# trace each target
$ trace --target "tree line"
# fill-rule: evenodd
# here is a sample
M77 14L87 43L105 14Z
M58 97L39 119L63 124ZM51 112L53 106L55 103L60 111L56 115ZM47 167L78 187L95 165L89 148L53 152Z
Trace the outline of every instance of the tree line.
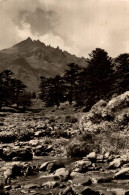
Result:
M112 59L104 49L97 48L92 51L87 60L87 67L83 68L78 65L74 63L68 64L67 68L63 76L57 75L53 78L49 78L41 77L40 89L41 91L41 98L45 103L47 107L56 105L58 107L62 101L63 102L68 101L70 105L74 101L77 106L85 106L86 110L90 110L91 106L101 99L110 99L114 94L118 95L128 90L129 90L129 54L125 53L119 55L116 59Z
M104 49L97 48L91 52L87 60L87 67L81 67L77 64L73 63L68 64L64 74L62 75L57 75L53 78L47 78L42 76L40 79L40 99L44 102L46 107L56 106L59 107L60 103L68 101L70 105L74 102L77 106L81 107L81 106L85 107L85 111L88 111L91 107L94 104L101 99L108 100L114 95L118 95L121 94L129 89L129 53L120 54L116 59L112 59ZM17 108L21 107L25 108L31 106L31 99L36 97L35 93L32 94L26 91L27 86L20 80L15 78L13 73L9 70L6 70L0 73L0 110L4 106L9 106L15 104Z

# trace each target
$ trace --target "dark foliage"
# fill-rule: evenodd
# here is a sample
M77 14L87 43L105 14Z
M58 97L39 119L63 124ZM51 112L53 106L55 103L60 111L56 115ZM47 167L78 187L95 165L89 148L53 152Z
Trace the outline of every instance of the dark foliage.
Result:
M57 75L55 78L49 78L41 77L41 82L40 86L41 92L41 99L46 103L44 104L48 107L56 105L58 108L59 106L61 104L59 103L64 101L64 88L63 81L61 77L62 76Z
M64 76L57 76L54 78L49 78L41 77L41 83L40 87L42 96L42 100L45 102L46 106L51 106L55 105L59 106L62 101L68 101L70 105L74 102L76 103L75 107L85 107L84 111L88 111L95 103L101 99L108 100L114 95L118 95L121 94L129 89L129 54L125 53L118 56L115 60L108 56L108 54L104 49L97 48L92 51L87 60L88 65L87 68L80 68L77 64L73 63L68 64L67 69L65 72Z
M117 64L116 80L117 92L119 94L129 90L129 54L127 53L123 53L125 54L120 54L115 60L115 61Z
M31 105L31 96L27 93L25 91L26 86L22 83L23 82L19 80L15 78L14 79L14 75L10 70L6 70L0 73L0 108L1 110L2 106L10 106L14 104L16 104L18 108L20 106L24 107L28 106L27 107Z

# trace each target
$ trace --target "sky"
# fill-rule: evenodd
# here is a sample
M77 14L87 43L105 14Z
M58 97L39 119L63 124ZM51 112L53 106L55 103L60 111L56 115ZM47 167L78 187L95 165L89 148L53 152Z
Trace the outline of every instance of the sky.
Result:
M55 47L59 46L63 50L65 50L80 57L86 57L96 48L101 48L106 50L111 57L115 57L122 53L129 52L129 0L0 0L0 49L8 48L23 40L27 39L27 37L31 37L33 41L38 39L46 44Z

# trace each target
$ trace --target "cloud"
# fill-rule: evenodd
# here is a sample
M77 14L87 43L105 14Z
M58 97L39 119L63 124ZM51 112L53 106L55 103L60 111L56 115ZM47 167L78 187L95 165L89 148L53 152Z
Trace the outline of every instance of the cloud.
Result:
M55 47L59 46L61 48L79 56L83 56L87 57L90 52L97 47L100 47L108 51L109 55L115 57L120 53L129 52L129 43L128 39L129 33L129 25L128 21L129 15L129 1L125 0L80 0L67 0L63 1L55 0L2 0L0 3L0 12L1 23L0 34L0 47L1 49L9 47L22 40L25 39L29 36L33 39L39 39L48 45Z

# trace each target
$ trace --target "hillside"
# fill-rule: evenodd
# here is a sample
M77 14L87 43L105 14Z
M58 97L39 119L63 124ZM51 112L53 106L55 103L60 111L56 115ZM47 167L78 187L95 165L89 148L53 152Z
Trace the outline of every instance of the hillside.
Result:
M84 58L79 58L74 55L72 55L66 51L62 51L59 47L55 48L46 45L38 40L37 41L33 41L28 37L27 39L17 44L10 48L6 49L0 51L0 71L2 71L8 69L14 72L16 78L18 78L24 82L28 87L29 92L30 91L38 91L39 81L40 76L52 77L56 75L57 74L62 74L66 68L67 64L73 62L85 67L87 66L86 59Z

